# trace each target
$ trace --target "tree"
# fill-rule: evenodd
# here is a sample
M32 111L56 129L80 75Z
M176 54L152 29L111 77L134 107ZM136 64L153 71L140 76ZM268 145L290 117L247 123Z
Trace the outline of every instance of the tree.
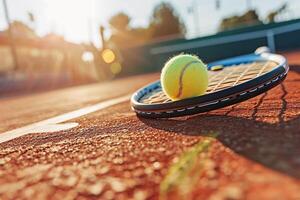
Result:
M128 30L129 26L130 20L129 16L124 13L120 12L122 13L119 13L113 16L109 21L110 26L113 28L113 31L118 31L123 32Z
M38 37L33 29L28 26L22 22L20 21L13 21L10 26L11 26L11 30L14 37L19 38L34 39L38 38ZM5 29L4 34L8 34L8 31L10 30L6 30Z
M271 23L275 22L275 18L279 15L286 11L287 9L288 4L286 3L284 3L284 4L274 11L270 12L267 16L267 22L270 23Z
M112 34L108 42L109 43L113 43L116 47L122 48L137 45L141 45L146 43L153 39L169 36L183 37L186 32L185 25L181 21L179 17L175 12L173 8L170 4L162 3L155 7L155 8L148 26L146 27L130 27L130 17L124 13L119 13L113 16L109 21L109 23L112 29Z
M186 30L185 26L181 21L180 17L176 13L171 5L171 4L166 3L162 3L157 6L156 6L152 15L152 16L149 27L151 38L157 38L167 36L173 36L184 37L186 32Z
M223 19L219 27L219 30L222 31L228 30L239 27L253 25L258 24L262 24L262 21L260 20L258 15L255 10L248 10L247 12L239 16L233 16L226 18Z
M126 46L129 40L131 40L130 29L129 25L130 21L130 17L124 13L119 13L115 15L109 20L109 23L112 30L112 34L109 40L109 42L113 43L118 46L121 47Z

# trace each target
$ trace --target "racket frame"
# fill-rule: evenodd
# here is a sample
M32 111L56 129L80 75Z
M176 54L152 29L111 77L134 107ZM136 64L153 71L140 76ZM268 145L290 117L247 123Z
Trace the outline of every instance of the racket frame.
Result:
M151 118L165 118L189 115L208 111L220 108L240 102L256 96L276 86L285 78L289 68L286 60L282 55L267 53L262 53L260 54L250 54L213 62L208 64L208 69L216 65L223 65L223 67L229 67L235 64L248 63L260 61L272 61L278 64L276 67L267 73L238 85L218 91L199 96L181 100L163 103L164 104L148 104L139 102L140 99L146 94L160 87L160 80L152 83L140 89L132 95L131 100L132 109L140 116Z

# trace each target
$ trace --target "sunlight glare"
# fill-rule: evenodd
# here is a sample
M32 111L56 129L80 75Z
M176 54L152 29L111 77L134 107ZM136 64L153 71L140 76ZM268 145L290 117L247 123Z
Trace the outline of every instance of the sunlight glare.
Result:
M88 41L90 38L89 22L94 19L94 6L93 1L75 0L77 1L69 0L52 0L50 1L46 1L45 11L49 22L48 26L49 26L51 32L58 32L68 37L69 39L81 42L84 35L86 41Z
M94 56L92 52L86 51L82 54L82 60L85 62L92 62L94 60Z

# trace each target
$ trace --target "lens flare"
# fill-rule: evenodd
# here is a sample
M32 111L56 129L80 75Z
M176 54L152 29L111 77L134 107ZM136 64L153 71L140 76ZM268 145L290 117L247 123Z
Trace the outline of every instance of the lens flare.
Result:
M109 64L113 62L114 62L114 61L116 57L113 51L109 49L105 49L102 53L102 57L105 63Z
M111 72L115 75L120 73L122 69L122 67L120 63L119 62L115 62L111 64L110 67Z
M92 62L94 60L94 56L91 52L85 51L82 55L82 60L85 62Z

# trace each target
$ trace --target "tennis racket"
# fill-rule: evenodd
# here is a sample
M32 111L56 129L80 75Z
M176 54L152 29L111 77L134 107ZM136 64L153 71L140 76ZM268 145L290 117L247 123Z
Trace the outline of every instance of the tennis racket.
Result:
M163 92L159 80L140 89L132 95L131 100L132 109L140 116L150 118L168 118L194 114L208 111L220 108L244 101L248 99L256 96L278 85L286 76L289 68L286 59L280 55L270 53L265 47L256 49L255 53L231 58L207 64L209 76L209 87L204 95L176 101L170 100Z

